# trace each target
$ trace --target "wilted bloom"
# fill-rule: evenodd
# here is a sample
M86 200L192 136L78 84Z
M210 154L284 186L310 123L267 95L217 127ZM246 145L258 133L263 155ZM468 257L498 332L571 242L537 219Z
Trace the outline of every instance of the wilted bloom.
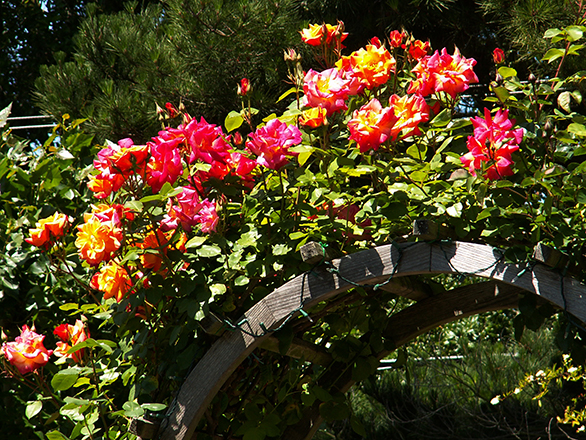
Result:
M319 107L315 107L304 110L300 116L299 121L300 124L311 128L315 128L323 125L327 125L327 112L325 108Z
M425 96L438 92L446 92L454 99L456 95L468 89L470 83L478 83L478 79L472 68L477 62L473 59L467 59L461 56L459 50L456 48L453 55L449 55L444 47L440 54L437 50L433 55L423 57L416 66L412 70L416 75L416 80L412 81L408 89L408 93L416 93Z
M378 100L375 98L354 112L352 118L348 123L348 128L351 134L349 139L356 141L362 154L370 149L377 150L381 144L385 142L389 137L393 126L396 120L392 108L383 108Z
M29 230L30 237L24 239L26 242L34 246L47 248L51 246L55 241L63 236L71 221L69 217L64 214L57 212L51 216L40 220L36 223L36 227Z
M34 326L32 331L25 325L22 329L20 336L16 337L14 342L7 342L3 343L1 349L3 354L9 363L17 368L20 374L25 374L36 370L47 364L52 351L45 348L43 342L45 336L35 333Z
M369 43L366 47L354 52L350 55L342 58L336 62L336 67L345 73L346 78L357 78L366 88L371 89L385 84L389 79L391 73L395 71L395 60L388 50L382 46L378 46Z
M406 36L404 32L399 32L398 30L394 30L390 32L389 39L391 47L396 48L397 48L401 47L403 40Z
M311 69L305 75L303 88L304 92L303 105L311 107L320 107L324 108L329 116L336 112L347 109L345 100L347 99L350 93L349 84L350 86L350 80L345 79L340 71L334 67L321 72L317 72Z
M86 214L84 224L79 226L75 244L81 257L91 265L96 267L100 262L110 260L115 252L120 248L123 237L122 230L114 225L111 221L102 221L96 215Z
M499 109L492 119L489 109L485 109L485 119L478 117L471 119L474 127L474 135L468 137L467 147L469 152L461 157L461 162L468 168L470 173L476 175L476 170L482 170L484 176L491 180L497 180L513 174L512 166L514 163L512 159L512 153L518 149L523 136L522 129L510 130L515 122L508 119L508 110Z
M77 344L83 342L89 338L89 332L86 331L84 323L79 319L75 321L75 325L66 324L62 324L55 328L53 333L61 340L56 343L57 347L54 351L54 355L61 357L70 357L77 363L79 363L83 357L85 349L81 349L70 354L66 352Z
M284 123L277 119L272 119L264 126L257 129L254 133L250 134L246 145L249 150L257 156L256 162L260 165L264 166L270 169L279 170L289 162L288 156L297 156L297 153L290 152L288 148L301 143L301 133L297 127Z
M415 60L419 60L428 54L430 50L430 45L429 41L424 42L420 40L414 40L409 44L408 51L411 58Z
M495 64L502 64L505 60L505 55L503 50L499 48L495 48L493 52L493 60Z
M104 295L104 299L115 298L117 302L121 302L125 295L129 292L132 287L132 281L126 269L115 261L111 261L102 267L99 272L94 275L91 280L90 285L91 288L101 291Z
M246 78L242 78L239 85L238 84L237 94L241 96L246 96L251 90L251 86L249 80Z
M392 95L389 100L389 104L392 109L396 119L391 131L392 140L395 141L398 137L403 138L415 135L419 135L420 131L418 127L421 122L425 122L429 120L429 107L424 98L419 95L407 95L400 97L397 95Z

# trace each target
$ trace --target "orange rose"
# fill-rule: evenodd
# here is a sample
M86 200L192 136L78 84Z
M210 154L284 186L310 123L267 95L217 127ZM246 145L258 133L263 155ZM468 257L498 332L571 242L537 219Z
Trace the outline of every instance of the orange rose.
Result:
M104 299L114 297L117 302L121 302L125 295L129 292L132 287L132 282L128 273L125 268L121 266L115 261L111 261L92 277L90 284L91 287L104 293Z
M377 150L381 144L385 142L388 138L396 119L391 108L383 108L379 101L374 97L370 102L366 104L359 109L354 111L352 119L348 123L348 128L350 132L349 139L357 141L361 154L370 149Z
M386 83L389 79L391 73L395 71L395 67L396 61L387 49L383 47L378 47L372 44L368 44L365 48L362 48L348 56L342 58L336 62L336 67L345 72L348 76L356 78L369 89L373 89Z
M77 237L75 244L78 249L80 256L92 266L97 266L100 262L110 260L114 253L120 248L123 234L121 229L113 225L112 221L102 221L95 215L86 215L86 220L84 224L78 227Z
M314 107L303 111L298 122L303 125L311 128L315 128L323 125L327 125L327 109L320 107Z
M48 248L59 238L63 237L65 230L70 225L70 218L64 214L60 213L56 213L47 218L39 220L36 224L36 228L34 228L29 231L31 237L25 238L26 242L34 246Z
M143 243L138 243L138 247L145 250L150 250L152 251L143 253L140 257L141 261L144 268L153 270L153 272L158 272L162 265L162 254L166 254L168 241L167 234L160 229L157 229L156 232L151 230L144 239ZM169 231L170 235L173 233Z
M392 95L389 101L389 105L393 108L393 112L397 119L392 129L391 134L392 140L395 141L399 136L402 138L420 134L420 131L418 127L419 123L429 121L429 107L424 98L418 95L407 95L400 97L397 95Z
M14 342L7 342L2 344L1 351L11 365L15 366L21 374L23 374L34 371L47 364L49 357L52 353L52 350L48 350L43 346L44 335L40 335L31 330L25 325L22 329L20 336L16 337Z
M75 325L65 324L61 324L54 330L54 334L62 340L56 343L57 349L53 350L55 355L61 357L68 357L73 359L76 363L80 363L84 354L84 348L68 355L67 351L77 344L85 341L89 336L89 332L86 332L84 324L81 320L77 319Z

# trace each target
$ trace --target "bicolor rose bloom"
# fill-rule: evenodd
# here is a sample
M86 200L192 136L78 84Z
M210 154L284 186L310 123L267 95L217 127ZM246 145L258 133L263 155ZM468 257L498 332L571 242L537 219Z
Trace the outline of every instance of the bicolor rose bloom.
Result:
M151 142L147 143L150 149L151 156L147 166L146 179L147 183L152 189L153 193L158 193L165 183L173 184L183 172L183 164L181 158L181 152L178 147L181 142L177 139L167 141L156 138Z
M415 40L410 43L408 48L409 56L415 60L419 60L428 54L430 50L430 45L429 41L424 42L420 40Z
M168 205L167 212L161 222L161 227L163 231L175 230L180 224L184 231L190 232L194 226L201 225L202 232L214 232L219 219L215 207L215 202L211 201L207 199L201 200L196 189L188 186L182 188L182 192L176 197L176 203L170 201Z
M89 338L89 332L86 331L84 323L79 319L75 321L75 325L66 324L62 324L55 328L53 333L61 340L56 343L57 347L54 351L55 356L72 358L76 363L80 363L83 358L85 350L83 348L70 354L66 352L77 344L83 342Z
M103 261L109 261L120 247L123 239L123 234L122 230L114 225L112 221L103 221L95 215L87 214L84 217L85 221L83 225L78 226L77 237L75 243L81 258L94 267Z
M512 168L513 164L512 153L518 149L523 136L522 129L512 129L514 122L508 119L508 110L499 109L492 119L489 109L485 109L485 118L476 117L471 119L474 127L474 135L468 137L467 147L469 152L461 157L461 161L468 169L472 175L476 175L478 170L482 171L484 176L491 180L497 180L514 174Z
M53 351L45 348L43 342L45 336L35 333L34 326L32 331L26 325L22 328L20 336L16 337L15 341L3 343L1 349L2 353L10 364L16 367L21 374L32 372L42 367L47 364Z
M124 220L125 221L130 221L134 220L135 216L134 212L120 204L100 204L96 205L91 205L92 210L91 214L96 216L101 222L112 222L113 227L121 227Z
M284 123L277 119L272 119L264 126L257 129L254 133L250 134L246 146L251 152L257 156L256 162L264 167L275 170L279 170L289 162L288 157L292 156L296 157L297 153L290 152L289 148L302 142L301 133L297 127Z
M113 192L118 191L124 184L130 175L135 174L142 175L149 154L149 150L148 146L142 146L134 145L133 141L129 137L121 140L115 145L110 145L98 152L98 157L94 161L94 168L100 172L96 175L91 177L87 187L94 193L97 198L106 198Z
M172 233L167 234L160 228L155 231L151 230L149 231L142 242L138 243L138 247L146 251L140 256L140 260L144 269L150 269L154 272L159 272L162 266L163 260L163 255L166 255L167 251L167 245L169 241L169 237Z
M478 79L472 68L477 62L473 59L467 59L461 56L459 51L456 47L453 55L449 55L444 47L440 54L437 50L433 55L423 57L412 70L416 75L416 80L412 81L408 89L407 93L415 93L425 96L438 92L445 92L454 99L457 94L461 93L469 88L469 84L478 82Z
M334 42L338 41L341 42L345 40L349 33L343 32L344 27L342 22L339 22L338 25L325 24L321 25L317 24L309 25L309 28L300 31L302 41L307 44L313 46L320 46L321 44L330 45Z
M470 119L474 128L474 137L483 142L490 136L499 141L518 145L522 141L523 135L523 129L512 129L516 121L508 118L509 109L498 109L493 118L489 109L484 108L484 119L479 116Z
M339 70L335 68L331 68L321 72L317 72L311 69L305 74L303 87L304 93L304 97L302 103L304 106L325 108L328 117L337 112L342 111L347 109L345 100L347 99L350 93L350 85L351 81L345 78Z
M115 261L111 261L102 267L99 272L93 276L90 282L90 287L103 293L104 295L104 299L108 299L114 297L118 303L121 302L126 295L132 288L132 281L126 269Z
M418 124L429 121L429 107L424 98L419 95L406 95L402 97L396 95L392 95L389 100L389 105L393 110L396 120L391 131L391 136L393 141L415 135L421 134Z
M493 59L494 63L498 65L503 63L505 60L505 54L503 50L499 48L495 48L492 55L493 55Z
M401 32L397 30L392 30L394 31L391 31L389 36L389 40L391 47L396 48L400 48L405 37L406 36L404 32Z
M352 118L348 123L348 128L350 132L350 139L356 141L362 154L370 149L377 150L381 144L385 142L389 137L393 126L397 120L393 112L393 108L383 108L378 100L375 98L354 112Z
M241 96L245 96L251 91L251 87L250 82L247 78L242 78L239 85L238 84L237 94Z
M195 217L198 223L200 224L202 232L207 233L215 232L219 221L219 217L216 210L216 203L205 198L201 203L200 209L199 210Z
M40 220L36 223L36 227L29 230L29 237L25 238L26 242L34 246L48 248L57 240L64 236L66 230L69 226L72 220L72 219L64 214L58 212L48 217Z
M324 108L320 107L315 107L304 110L300 116L299 121L300 124L310 128L315 128L320 126L327 125L327 112Z
M372 44L368 44L365 48L362 48L348 56L342 58L336 62L336 67L345 73L347 78L356 78L369 90L380 86L384 84L389 80L390 76L395 70L395 59L386 48Z

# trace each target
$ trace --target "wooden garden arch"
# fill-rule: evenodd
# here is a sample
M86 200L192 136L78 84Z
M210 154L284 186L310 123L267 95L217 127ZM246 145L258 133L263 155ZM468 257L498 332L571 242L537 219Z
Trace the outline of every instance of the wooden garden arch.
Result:
M416 242L385 245L348 255L325 264L317 264L312 271L298 276L274 291L245 313L246 323L243 328L225 332L198 362L183 384L172 407L172 412L161 426L158 435L161 440L191 440L198 423L214 397L237 367L257 348L271 349L276 340L267 330L275 329L301 309L309 310L319 302L343 294L355 285L379 285L381 289L415 300L414 304L389 318L384 334L399 347L421 334L442 324L487 311L513 308L518 304L519 294L526 292L532 293L554 304L586 323L586 286L559 271L538 262L518 264L505 263L501 250L486 245L462 242ZM403 277L426 274L463 274L485 278L489 281L456 288L436 296L431 295ZM282 437L289 440L311 439L322 423L317 406L305 410L303 419ZM294 341L287 355L319 363L333 362L327 353L303 345L303 341ZM353 384L351 375L337 378L336 387L338 391L346 392ZM389 354L387 350L376 354L379 359Z

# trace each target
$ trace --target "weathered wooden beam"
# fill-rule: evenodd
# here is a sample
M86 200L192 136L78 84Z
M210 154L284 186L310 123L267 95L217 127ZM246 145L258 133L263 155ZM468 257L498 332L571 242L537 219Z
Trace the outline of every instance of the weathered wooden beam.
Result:
M198 321L198 323L203 330L208 334L218 336L222 335L226 329L224 322L218 317L214 314L210 312L209 314L205 316L202 320Z
M331 256L326 247L321 244L317 242L312 241L305 244L300 248L300 253L303 261L309 264L316 264L331 259Z
M415 277L400 277L394 278L387 283L380 285L380 289L412 300L419 301L434 295L432 287L414 276Z
M397 349L431 328L469 316L487 311L511 308L517 306L519 294L522 290L510 285L490 281L461 287L421 301L401 311L390 317L384 335L392 339ZM323 421L319 411L320 401L316 401L313 406L305 409L301 421L287 429L282 437L283 440L310 440L315 434ZM352 378L352 368L347 368L347 364L336 362L329 367L328 371L320 379L318 385L331 391L346 393L355 382ZM385 350L375 354L379 360L387 356L392 352Z
M191 372L178 393L176 407L161 435L162 440L184 440L190 439L198 423L213 398L240 363L270 335L264 329L276 329L295 312L301 309L309 310L321 301L327 300L346 291L356 285L371 285L385 282L393 273L393 277L447 273L486 278L500 281L541 297L561 307L582 321L586 321L586 286L569 277L562 277L556 272L542 265L514 264L504 262L503 252L487 245L457 242L447 243L433 243L418 242L386 245L349 255L331 262L328 269L319 265L310 272L298 276L271 293L245 313L246 325L241 331L225 332L212 346Z
M563 269L567 265L569 260L568 256L561 252L542 243L538 243L534 248L532 258L550 267L559 269Z
M322 348L298 338L294 338L285 355L292 358L304 360L318 365L327 366L332 362L332 356ZM279 340L273 336L269 336L263 340L259 347L263 349L277 353L280 353L279 346Z

